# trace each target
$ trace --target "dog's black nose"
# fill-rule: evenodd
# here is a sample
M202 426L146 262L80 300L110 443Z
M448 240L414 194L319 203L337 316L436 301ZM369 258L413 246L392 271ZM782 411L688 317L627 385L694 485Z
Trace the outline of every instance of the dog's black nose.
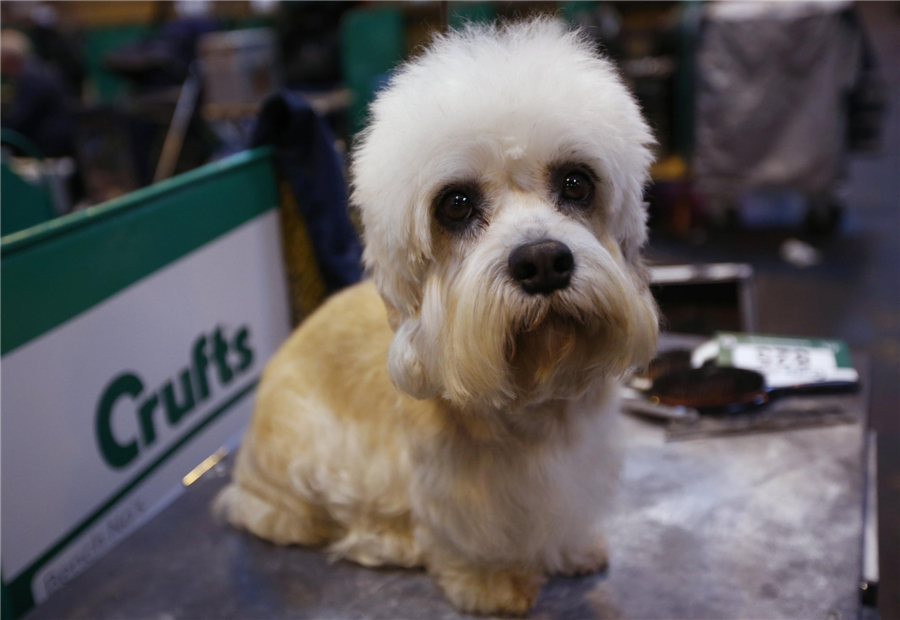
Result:
M568 286L574 267L574 257L569 247L559 241L551 240L543 240L525 244L518 247L510 254L508 264L511 275L528 294L548 294L554 291Z

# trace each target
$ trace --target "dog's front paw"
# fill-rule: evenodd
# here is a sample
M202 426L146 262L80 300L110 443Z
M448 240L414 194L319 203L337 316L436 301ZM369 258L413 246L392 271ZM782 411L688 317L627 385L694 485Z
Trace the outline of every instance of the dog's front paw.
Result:
M456 608L462 612L485 615L524 615L534 606L544 579L540 574L518 570L502 570L496 571L474 568L446 568L437 573L438 582L447 597Z
M609 560L607 543L601 535L596 535L590 543L581 548L573 550L564 554L562 560L562 565L556 573L565 576L578 576L604 571L608 566Z

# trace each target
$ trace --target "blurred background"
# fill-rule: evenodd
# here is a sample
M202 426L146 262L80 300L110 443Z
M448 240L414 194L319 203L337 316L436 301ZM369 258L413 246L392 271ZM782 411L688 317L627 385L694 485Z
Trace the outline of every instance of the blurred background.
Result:
M400 61L414 54L446 20L451 26L546 11L583 27L620 68L655 130L660 145L647 197L650 207L650 262L656 265L739 264L721 277L697 277L700 287L656 287L670 331L705 334L722 328L797 336L840 338L871 357L869 424L879 432L879 497L882 581L898 584L900 539L900 112L900 4L894 2L749 4L688 2L441 2L113 1L24 2L0 2L2 78L2 220L0 230L4 239L134 192L263 143L290 148L277 128L296 112L293 98L257 120L271 94L288 92L317 118L316 145L338 161L337 182L346 178L346 154L365 121L365 108ZM354 273L339 266L318 285L305 285L293 310L295 320ZM316 247L318 228L307 223L305 234ZM290 277L306 268L301 257ZM347 192L337 189L337 207Z

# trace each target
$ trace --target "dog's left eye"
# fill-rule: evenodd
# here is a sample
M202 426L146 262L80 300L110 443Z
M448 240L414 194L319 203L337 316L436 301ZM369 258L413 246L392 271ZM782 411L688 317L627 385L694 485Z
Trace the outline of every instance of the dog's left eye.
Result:
M454 222L460 222L466 220L472 215L474 207L472 199L465 193L458 191L451 191L443 197L440 208L443 216L447 219Z
M583 174L579 172L574 171L565 175L561 192L562 198L569 201L578 202L585 201L590 197L593 186L587 177Z

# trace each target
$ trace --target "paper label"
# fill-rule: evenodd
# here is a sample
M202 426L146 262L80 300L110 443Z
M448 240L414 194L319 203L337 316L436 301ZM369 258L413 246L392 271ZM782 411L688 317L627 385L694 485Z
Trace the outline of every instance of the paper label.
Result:
M770 388L833 381L858 381L858 373L849 364L849 353L845 344L839 341L798 339L726 333L717 335L719 346L718 365L731 366L755 371L764 375Z

